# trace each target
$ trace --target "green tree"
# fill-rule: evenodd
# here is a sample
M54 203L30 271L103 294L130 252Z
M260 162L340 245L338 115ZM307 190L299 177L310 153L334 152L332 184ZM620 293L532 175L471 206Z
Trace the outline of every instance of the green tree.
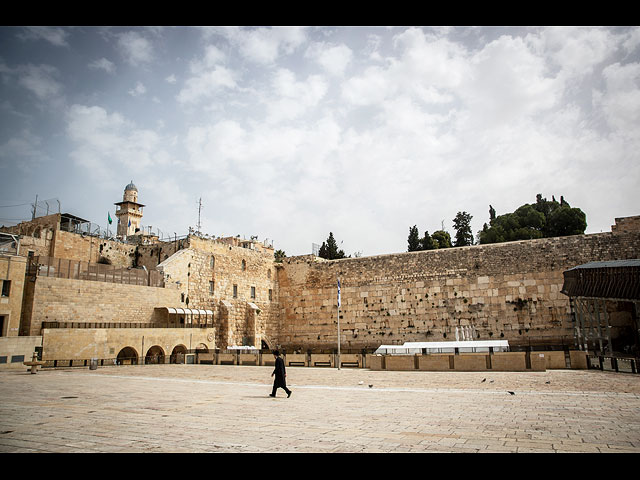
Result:
M336 241L331 231L326 242L323 243L319 250L319 256L323 258L331 260L334 259L347 258L343 250L339 249Z
M328 258L328 256L326 242L323 242L320 248L319 249L318 256L322 258Z
M563 236L583 234L586 229L586 216L582 210L578 208L571 208L568 204L564 204L552 212L547 219L546 232L548 236Z
M456 216L453 220L453 225L456 232L456 237L455 246L467 246L473 244L473 236L470 223L473 217L467 212L458 212Z
M276 262L282 262L285 257L286 259L286 253L282 250L276 250L274 253L274 257Z
M421 246L421 250L430 250L438 248L437 244L430 235L428 231L425 231L425 233L424 237L420 240Z
M553 196L551 202L538 193L535 204L525 204L521 206L512 213L501 215L490 219L490 225L484 224L483 229L478 235L480 243L484 244L529 239L581 234L586 230L586 215L578 208L571 208L568 202L561 195L559 203ZM492 208L490 205L490 218Z
M452 246L451 238L449 233L443 230L434 231L434 232L431 236L432 239L436 248L442 249L443 248L451 248Z
M417 251L421 250L421 240L419 236L418 229L416 225L415 225L409 229L408 244L408 252Z

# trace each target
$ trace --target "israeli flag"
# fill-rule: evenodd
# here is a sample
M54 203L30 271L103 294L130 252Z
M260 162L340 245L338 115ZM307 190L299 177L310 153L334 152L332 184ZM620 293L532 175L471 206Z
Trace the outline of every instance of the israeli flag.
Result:
M339 308L341 305L341 292L340 281L338 278L337 282L338 290L338 294L337 298L338 306Z

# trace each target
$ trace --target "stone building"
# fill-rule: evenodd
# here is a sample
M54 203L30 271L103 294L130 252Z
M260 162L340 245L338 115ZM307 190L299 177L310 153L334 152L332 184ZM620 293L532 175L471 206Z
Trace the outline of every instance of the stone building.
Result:
M118 219L117 232L117 237L124 239L140 231L141 221L143 214L143 209L144 205L138 202L138 190L132 180L125 188L122 201L114 204L119 207L115 213Z
M101 238L76 228L83 220L63 214L47 215L2 230L19 238L21 248L9 261L0 256L0 274L8 278L3 265L11 263L11 291L20 295L20 301L13 301L10 313L3 313L5 333L18 328L20 336L38 340L43 360L80 362L92 358L144 363L182 361L195 351L202 354L233 347L282 348L288 351L332 351L336 348L339 313L342 351L372 351L382 344L451 340L458 329L473 333L476 339L508 340L515 349L583 349L576 333L576 318L568 297L562 293L564 271L589 262L640 259L640 216L615 219L612 232L326 261L311 254L276 262L273 248L258 241L196 234L164 241L139 231L143 205L138 202L138 191L132 181L125 189L122 202L118 202L118 239ZM620 319L638 334L638 311L632 309ZM340 312L336 302L338 277L342 284Z

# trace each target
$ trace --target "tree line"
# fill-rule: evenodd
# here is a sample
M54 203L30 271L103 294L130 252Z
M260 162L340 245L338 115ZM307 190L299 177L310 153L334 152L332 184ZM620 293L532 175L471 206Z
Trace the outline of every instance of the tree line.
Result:
M481 244L498 243L519 240L584 234L587 226L586 216L580 208L571 207L562 195L559 203L553 195L551 202L537 193L535 204L523 204L513 212L497 216L494 208L489 204L489 223L484 223L483 228L476 234L475 243ZM453 220L455 235L453 243L449 233L443 229L435 231L431 236L427 230L422 237L416 225L409 228L408 245L408 252L415 251L473 245L474 241L471 226L472 215L464 211L459 211Z
M351 257L351 255L347 256L343 250L339 248L338 244L332 232L330 232L327 240L323 242L318 251L318 256L329 260L345 258ZM281 250L276 250L274 253L275 260L281 263L283 259L286 258L286 253ZM360 251L353 254L356 258L360 256Z

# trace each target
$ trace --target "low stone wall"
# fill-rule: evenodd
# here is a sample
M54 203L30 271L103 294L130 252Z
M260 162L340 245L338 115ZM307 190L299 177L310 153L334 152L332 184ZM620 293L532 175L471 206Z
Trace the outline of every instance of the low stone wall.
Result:
M490 370L503 371L527 371L526 358L526 353L522 352L502 352L500 353L494 353L494 355L489 356L490 366Z
M570 358L571 368L582 369L588 369L587 357L587 353L583 351L570 351Z
M400 371L407 370L440 371L511 371L519 372L532 371L544 371L548 368L567 368L564 362L564 352L548 352L534 351L532 352L503 352L490 354L478 353L470 353L454 355L441 354L425 355L373 355L367 356L367 366L372 370L390 370ZM570 351L571 369L587 369L587 356L585 352L579 351Z
M335 367L335 360L333 354L311 354L310 366L315 367L327 366L331 367Z
M0 337L0 368L29 368L23 365L23 361L31 361L36 347L42 346L42 336L17 336L13 337Z
M452 357L451 355L441 354L435 354L431 355L422 355L418 357L418 370L435 371L447 371L451 369Z
M492 354L481 353L410 355L340 354L341 367L367 368L376 371L384 370L391 371L464 371L469 372L478 371L543 372L549 369L566 369L564 351L533 351L531 352L496 352ZM209 353L198 355L199 362L220 365L250 365L273 366L275 361L270 353L252 353L248 354L234 353ZM284 354L283 359L287 367L337 367L337 354L306 354ZM586 352L580 351L570 351L571 364L569 368L576 369L588 369Z
M258 366L260 359L260 354L256 353L240 353L238 356L238 365L249 365Z
M307 354L287 354L285 358L287 366L309 366L308 357L307 359Z
M566 364L565 353L564 351L546 351L544 352L546 363L546 369L565 369L567 368Z

